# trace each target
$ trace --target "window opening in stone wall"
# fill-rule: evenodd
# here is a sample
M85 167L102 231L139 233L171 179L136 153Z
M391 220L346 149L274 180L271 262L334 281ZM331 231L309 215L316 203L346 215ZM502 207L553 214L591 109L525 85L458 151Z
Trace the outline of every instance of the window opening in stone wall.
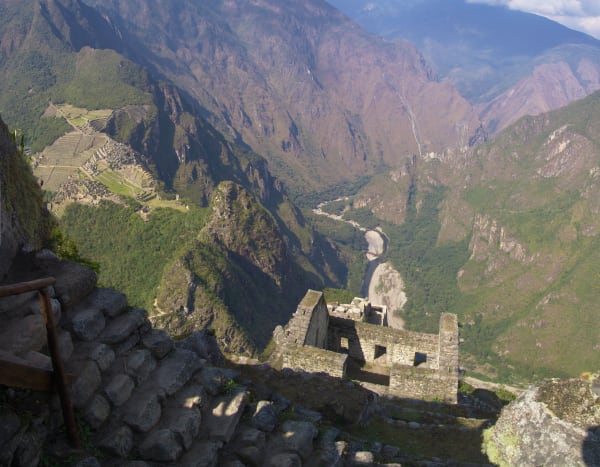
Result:
M348 338L342 337L340 339L340 350L343 352L347 353L349 349L349 343Z
M375 345L375 350L374 359L377 359L381 357L387 353L387 348L383 346Z
M414 361L414 366L418 366L423 363L427 362L427 354L420 352L415 352Z

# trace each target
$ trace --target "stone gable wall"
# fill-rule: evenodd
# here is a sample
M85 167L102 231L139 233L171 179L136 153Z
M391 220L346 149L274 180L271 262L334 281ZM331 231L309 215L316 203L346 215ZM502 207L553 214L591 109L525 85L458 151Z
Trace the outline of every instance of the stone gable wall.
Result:
M313 290L309 290L300 303L289 322L284 329L284 336L285 342L302 345L309 345L320 348L325 348L327 344L327 332L329 317L326 304L322 293Z

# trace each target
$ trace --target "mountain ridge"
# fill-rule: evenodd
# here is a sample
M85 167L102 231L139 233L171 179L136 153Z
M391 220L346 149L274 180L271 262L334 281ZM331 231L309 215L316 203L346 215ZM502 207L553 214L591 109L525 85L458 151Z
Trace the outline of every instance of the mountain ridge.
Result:
M198 16L198 23L192 26L177 16L181 11L157 1L152 2L153 11L160 12L155 34L166 47L145 52L153 67L194 96L219 124L219 128L227 127L234 140L238 138L268 159L275 174L296 192L302 184L313 189L323 187L325 182L339 182L398 162L396 154L442 151L447 146L466 145L480 124L470 106L447 84L438 84L417 51L409 43L393 44L371 38L322 1L305 0L292 6L265 2L246 5L242 2L197 6L179 2L178 9L186 5L185 14ZM144 36L136 22L147 24L149 15L127 15L130 10L144 8L112 2L96 2L106 13L119 18L125 28L134 31L132 43ZM166 45L169 40L173 49L179 50L178 55ZM387 128L393 120L394 130ZM229 89L238 90L233 96Z
M394 0L382 0L373 2L333 0L329 1L371 32L390 39L407 39L415 44L442 80L451 81L468 100L480 110L480 116L488 132L498 132L525 114L538 114L561 107L600 88L598 77L600 41L588 35L571 29L543 17L511 9L501 5L476 4L460 0L422 0L408 3Z

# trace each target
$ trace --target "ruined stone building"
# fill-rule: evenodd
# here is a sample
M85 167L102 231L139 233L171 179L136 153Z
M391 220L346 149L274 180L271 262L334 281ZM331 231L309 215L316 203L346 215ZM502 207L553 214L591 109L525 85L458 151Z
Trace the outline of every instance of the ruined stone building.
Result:
M441 315L438 335L387 328L387 310L383 307L375 307L366 301L357 298L350 307L328 307L322 292L309 290L299 304L289 323L276 331L277 354L281 357L282 366L309 372L324 372L336 377L348 377L366 382L369 388L379 393L399 397L443 401L451 403L457 403L458 371L458 327L456 315L447 313ZM369 373L370 368L377 368L373 373Z

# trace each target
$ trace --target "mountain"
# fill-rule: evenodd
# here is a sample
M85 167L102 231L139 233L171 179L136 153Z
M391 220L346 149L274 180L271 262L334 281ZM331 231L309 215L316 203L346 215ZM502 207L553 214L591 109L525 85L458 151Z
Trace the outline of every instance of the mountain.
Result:
M276 2L214 1L205 2L150 0L127 1L91 1L111 22L127 43L130 57L139 57L155 74L169 79L197 101L217 128L266 157L274 173L294 192L308 192L403 163L404 155L443 152L447 147L466 146L480 125L475 111L450 84L438 82L417 50L406 42L393 43L369 35L323 1Z
M503 6L478 4L460 0L418 0L414 1L388 0L371 1L353 0L330 0L331 4L343 11L369 31L389 39L405 39L414 43L441 79L451 81L469 101L479 106L480 116L490 131L500 130L524 115L541 113L561 107L600 88L600 41L537 15L511 10Z
M375 177L356 194L344 200L344 218L358 221L363 225L381 227L388 238L388 258L402 275L408 300L401 314L408 329L429 330L439 313L450 310L458 314L461 325L461 364L470 371L505 381L526 381L554 376L576 376L599 366L595 320L600 258L600 139L600 91L558 110L533 117L524 117L496 135L488 142L451 157L435 157L424 161L408 160L405 168ZM405 222L398 226L400 216Z
M488 144L473 150L459 163L438 172L439 180L450 187L446 200L441 204L439 241L469 239L470 258L458 273L458 285L462 294L460 305L463 311L465 342L464 349L486 354L489 360L499 359L509 375L514 367L525 369L531 373L575 375L598 366L597 327L593 324L600 259L600 141L597 136L600 125L600 93L595 93L560 110L534 117L526 117L509 127Z
M61 229L78 243L81 254L100 265L101 283L129 291L134 304L155 310L164 319L185 304L187 321L168 325L176 336L211 324L227 350L252 353L264 348L275 325L286 322L306 288L343 283L347 269L336 247L313 230L283 190L282 183L271 175L266 159L223 135L205 119L197 102L174 85L154 78L145 65L131 61L120 53L128 47L111 21L80 1L30 2L30 9L11 2L1 3L3 16L1 70L6 79L2 81L1 113L13 119L28 143L24 150L54 212L60 216ZM222 226L220 234L207 234L217 221L208 215L225 186L225 199L241 207L230 212L229 224ZM191 283L174 280L190 265ZM199 271L198 262L201 258L220 268ZM235 230L239 236L232 238L227 229ZM211 307L200 298L208 295ZM190 297L197 291L196 302Z
M25 151L65 232L79 244L81 255L100 263L100 282L126 291L135 305L153 309L153 319L179 336L209 324L225 349L254 352L263 348L273 326L286 321L306 287L336 286L358 291L364 270L363 234L329 219L317 219L291 202L290 192L307 207L337 198L344 216L366 227L381 227L388 238L387 257L402 275L408 300L402 315L408 329L430 331L440 312L453 311L461 317L463 367L503 380L576 373L597 365L592 322L597 258L597 94L554 113L521 119L485 144L468 148L488 138L473 108L446 79L440 83L414 46L369 35L327 4L318 1L282 2L101 1L49 0L26 4L1 1L0 111L26 135ZM551 43L543 54L559 50ZM567 47L594 47L581 42Z

